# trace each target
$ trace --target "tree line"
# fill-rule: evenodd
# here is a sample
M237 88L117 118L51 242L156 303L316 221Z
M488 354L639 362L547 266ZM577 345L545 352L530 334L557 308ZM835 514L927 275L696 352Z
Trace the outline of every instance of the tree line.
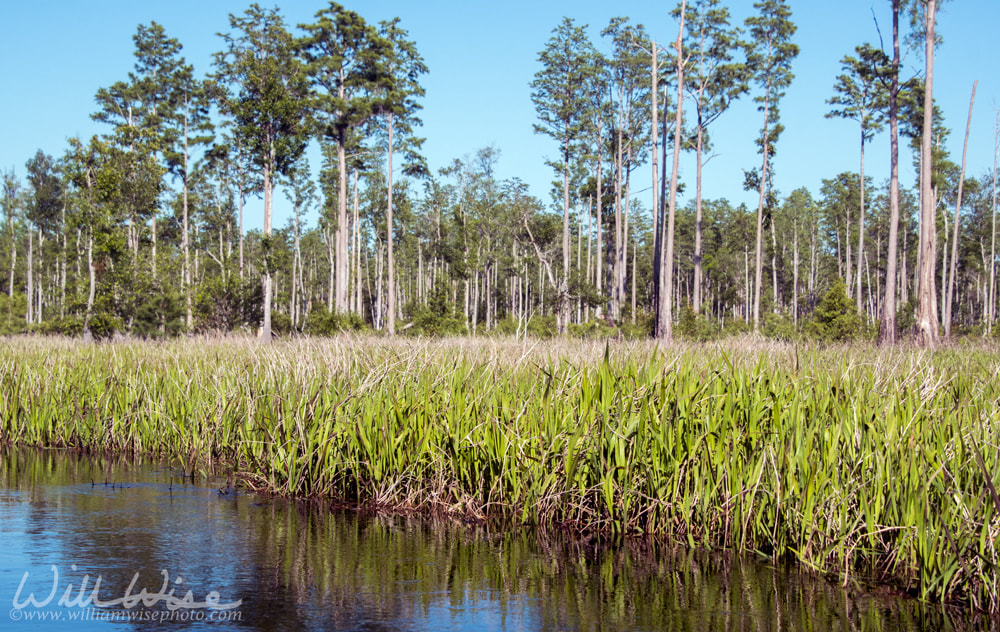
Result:
M274 334L370 328L388 333L447 334L470 333L616 335L707 338L747 330L779 337L875 337L888 344L911 334L924 346L956 333L991 334L996 312L996 169L968 177L941 146L949 132L933 99L936 0L893 0L890 51L863 42L841 59L843 72L832 80L828 116L853 122L859 143L859 171L832 174L815 193L801 187L784 195L772 186L781 132L780 106L799 50L787 1L759 0L744 24L735 24L721 0L682 0L672 13L678 25L676 39L666 47L628 18L613 18L595 43L585 27L565 17L539 52L539 70L530 81L538 131L557 147L551 203L541 201L519 180L496 177L500 148L484 146L432 174L421 154L419 131L425 62L398 18L376 24L334 2L291 30L278 10L253 6L231 17L210 73L199 77L160 24L140 25L134 37L136 65L126 78L96 92L96 119L106 131L89 139L72 138L58 159L40 151L26 162L23 181L12 168L4 174L0 249L6 293L0 296L0 333L35 331L102 337L121 331L146 338L202 331L255 330L266 341ZM758 163L744 172L744 188L757 196L755 209L703 195L703 174L711 183L712 126L738 99L753 99L759 112ZM891 178L878 184L865 175L866 144L889 128ZM901 77L902 21L923 51L926 69L916 76ZM910 189L899 182L899 137L907 138L919 177ZM249 196L263 197L263 229L244 230L244 207ZM285 194L293 211L285 227L272 225L275 190ZM680 152L694 153L694 183L679 180ZM315 177L305 150L317 145L322 161ZM678 195L692 189L691 201L679 207Z

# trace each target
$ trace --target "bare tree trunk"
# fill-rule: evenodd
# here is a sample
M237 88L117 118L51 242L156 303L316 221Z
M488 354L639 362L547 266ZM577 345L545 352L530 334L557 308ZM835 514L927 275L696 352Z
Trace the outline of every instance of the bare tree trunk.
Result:
M238 187L238 220L239 242L239 271L241 282L244 277L244 235L243 222L244 200L244 192L242 188L242 183Z
M675 44L676 57L677 97L674 125L674 136L673 157L668 204L668 214L664 237L665 249L661 262L660 279L660 288L656 324L656 337L669 343L673 341L672 330L673 268L673 246L675 221L676 201L681 143L681 132L683 101L684 77L683 35L686 11L686 0L682 0L680 12L678 35Z
M658 220L660 203L659 194L659 170L658 157L659 151L658 128L660 122L658 114L658 83L659 67L657 59L658 55L658 46L654 38L651 43L651 116L650 123L652 150L651 154L652 170L652 209L654 244L654 259L653 263L655 288L654 295L659 293L658 279L660 248L658 228Z
M760 306L762 279L762 255L763 214L766 188L768 179L768 130L770 111L770 80L765 88L763 139L762 148L763 159L759 185L759 201L757 213L757 220L755 250L755 278L753 308L753 323L755 332L760 332Z
M1000 156L1000 109L996 110L994 168L992 192L991 235L988 300L989 306L989 321L987 331L992 332L992 326L996 318L995 264L996 258L996 222L997 200L997 182L998 160Z
M937 312L934 271L936 260L936 227L935 208L936 204L932 189L932 148L933 96L933 76L936 0L927 0L925 7L925 82L920 181L921 193L921 226L919 280L919 305L917 317L917 341L919 345L930 348L936 346L938 335L938 316Z
M799 264L800 266L797 224L797 220L793 220L793 303L792 307L793 315L793 323L797 329L798 324L799 302L798 294L799 292Z
M779 307L778 286L777 265L777 252L776 229L776 222L772 213L771 226L772 230L772 295L773 309L777 310Z
M189 210L188 191L189 159L187 143L187 117L185 113L183 165L184 173L182 180L182 242L184 259L183 266L183 274L186 311L186 329L191 332L193 324L192 282L189 253L190 248L189 233Z
M394 252L393 221L393 130L393 115L390 111L388 115L388 142L387 207L387 296L388 300L387 309L387 330L389 335L395 335L396 299L395 293Z
M865 223L866 208L865 187L865 164L864 160L865 136L866 127L862 123L861 139L860 162L860 212L858 225L859 229L857 257L856 288L856 306L860 315L862 311L862 265L864 257ZM866 116L864 108L862 108L861 116L863 122Z
M333 305L335 290L334 280L335 270L334 245L333 240L336 238L331 233L330 228L327 227L323 229L326 242L329 267L327 302L327 312L330 313L333 311Z
M339 313L349 310L348 289L348 268L347 253L348 249L347 184L347 171L345 147L346 143L345 132L341 131L338 136L337 149L338 171L338 201L335 248L335 293L334 308Z
M959 181L954 219L950 272L947 291L946 308L944 316L945 336L951 336L953 301L957 268L958 243L960 222L960 213L962 201L968 142L972 119L974 101L978 81L975 81L972 90L967 125L963 147L962 164Z
M96 294L96 270L93 259L93 228L91 225L88 229L87 254L89 284L88 289L88 295L85 314L84 324L85 340L90 334L89 326Z
M353 218L352 222L354 226L353 239L353 255L356 273L355 272L354 312L360 315L362 311L361 257L361 227L359 217L358 169L353 169Z
M878 345L891 345L897 341L896 309L897 261L897 250L899 239L899 214L898 151L898 77L900 60L899 37L899 23L900 0L892 0L893 24L893 55L889 101L890 147L889 228L886 263L886 278L878 336ZM904 250L904 270L905 268L905 248ZM905 280L903 289L905 293Z
M602 184L603 166L599 156L600 152L600 147L598 148L597 169L597 192L596 215L597 232L596 237L597 242L596 263L596 289L599 296L603 291L603 258L604 260L602 226L603 222L602 207L603 189ZM603 305L598 305L596 309L596 315L599 320L602 317Z
M11 213L8 219L11 238L11 250L10 269L8 291L9 299L13 299L13 288L15 277L16 256L17 252L16 245L16 234L14 224L13 212Z
M273 158L275 152L272 144L269 150L270 161L264 166L263 173L264 209L264 237L269 241L272 234L273 189L271 167L274 163ZM272 292L272 273L268 260L268 254L265 249L263 288L263 322L261 330L261 342L266 343L271 342L271 314Z
M28 242L27 257L26 290L26 305L25 322L29 325L33 323L34 284L33 279L33 231L29 227L28 234L29 238Z
M563 155L563 225L562 232L563 268L562 281L559 290L559 316L557 320L559 334L565 334L567 330L567 325L569 318L569 280L570 256L569 221L569 161L570 149L569 138L564 139Z
M59 281L60 287L60 317L65 317L66 295L67 259L67 246L66 223L65 217L66 205L64 201L61 213L61 227L62 239L60 261L60 277Z

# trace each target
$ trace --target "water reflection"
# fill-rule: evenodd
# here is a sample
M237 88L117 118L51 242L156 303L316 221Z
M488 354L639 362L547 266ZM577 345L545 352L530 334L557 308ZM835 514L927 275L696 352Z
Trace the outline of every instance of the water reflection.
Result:
M612 548L585 542L541 537L527 530L507 531L433 524L421 518L368 516L237 493L219 494L224 478L212 486L192 483L164 464L56 452L0 451L0 601L9 608L25 572L30 573L25 588L47 595L53 581L52 565L60 570L60 585L102 576L101 597L122 597L138 572L137 589L160 590L164 568L177 597L190 590L198 600L216 590L222 602L241 600L238 620L212 622L213 629L496 630L661 630L784 631L788 630L895 631L992 629L990 620L952 616L901 598L878 598L856 588L849 591L802 573L719 554L678 550L642 541ZM174 623L135 622L141 629L175 629ZM74 631L107 627L107 622L74 622ZM165 613L164 602L151 608Z

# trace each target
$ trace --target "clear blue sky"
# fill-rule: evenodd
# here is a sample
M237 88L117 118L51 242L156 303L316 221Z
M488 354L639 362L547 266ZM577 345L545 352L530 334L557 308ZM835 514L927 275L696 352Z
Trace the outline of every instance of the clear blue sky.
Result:
M343 2L372 22L399 16L431 70L423 80L427 93L422 114L426 156L434 170L492 143L501 150L499 176L526 180L535 195L548 202L553 172L543 163L558 152L553 140L531 132L536 119L528 84L539 67L536 56L564 15L589 26L594 41L612 16L630 16L660 42L671 42L678 26L668 13L675 3L625 0L614 2L548 0L493 2L467 0L463 2L385 0L363 3ZM228 13L242 13L250 2L227 0L173 0L166 2L103 0L4 0L0 32L0 59L4 89L0 101L0 169L14 168L23 178L25 161L39 148L58 157L64 152L67 137L102 132L102 126L90 121L96 90L126 78L134 63L132 38L138 24L157 21L184 45L183 54L199 73L209 72L212 53L221 47L219 31L228 31ZM888 0L792 0L793 20L798 27L794 40L802 49L794 67L796 77L780 107L786 129L777 146L776 185L783 195L802 185L818 195L821 180L858 167L857 127L855 122L823 118L842 57L863 41L878 44L873 11L886 38L892 36ZM969 175L978 176L993 166L994 118L1000 99L995 41L1000 12L998 0L967 0L945 3L937 22L944 41L936 57L934 93L952 133L947 143L955 163L959 162L972 82L980 80L969 150ZM716 156L705 169L705 197L756 204L753 194L742 191L742 171L759 164L753 142L762 118L746 97L713 126ZM888 134L882 134L868 149L865 171L879 183L888 176ZM280 5L289 25L307 22L326 2L295 0ZM729 1L735 23L752 13L752 0ZM910 52L904 60L906 77L923 67L922 58ZM649 168L639 169L633 191L648 188ZM693 185L693 160L683 161L681 177ZM913 183L908 154L902 156L904 185ZM282 207L277 208L276 227L284 223ZM649 208L649 191L636 193Z

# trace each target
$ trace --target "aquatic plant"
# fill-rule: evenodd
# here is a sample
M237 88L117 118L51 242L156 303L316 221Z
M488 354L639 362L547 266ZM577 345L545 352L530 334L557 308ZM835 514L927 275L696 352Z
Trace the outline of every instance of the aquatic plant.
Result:
M775 558L790 556L817 570L899 583L925 599L962 600L983 611L1000 611L996 542L1000 525L998 418L1000 357L990 348L949 349L935 354L907 349L880 351L848 346L809 350L747 339L731 344L658 348L649 343L545 342L494 340L387 340L344 336L328 340L299 339L262 347L241 339L88 345L27 337L0 344L0 441L157 455L178 459L190 473L218 461L228 464L249 487L277 494L361 503L380 507L449 513L468 518L614 534L645 533L704 547L757 551Z

